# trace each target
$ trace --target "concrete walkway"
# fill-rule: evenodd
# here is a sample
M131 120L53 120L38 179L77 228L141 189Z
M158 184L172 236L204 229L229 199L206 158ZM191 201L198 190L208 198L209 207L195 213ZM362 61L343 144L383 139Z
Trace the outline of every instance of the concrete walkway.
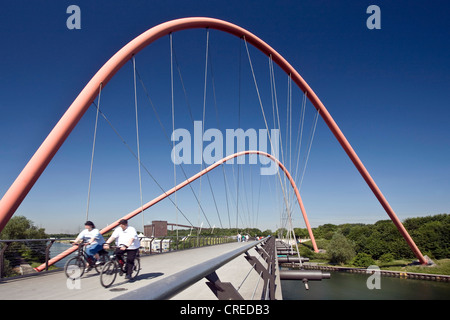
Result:
M244 244L237 242L199 248L141 257L141 270L135 282L126 282L123 277L118 276L112 287L106 289L101 286L98 274L93 270L83 276L78 283L74 283L66 278L65 274L61 271L44 273L38 275L26 277L0 281L0 300L18 300L22 299L33 300L49 300L56 299L60 300L73 299L112 299L132 290L139 288L175 273L235 249ZM239 287L239 293L246 299L251 299L253 295L255 300L259 300L261 296L263 280L259 281L259 284L255 292L255 287L258 283L259 276L243 256L241 255L216 271L222 282L231 282L235 288ZM215 296L205 283L207 279L203 279L176 296L172 299L197 300L216 300ZM277 297L281 300L281 288L278 280L277 291ZM250 254L259 257L255 250L251 248ZM241 284L246 277L245 283Z

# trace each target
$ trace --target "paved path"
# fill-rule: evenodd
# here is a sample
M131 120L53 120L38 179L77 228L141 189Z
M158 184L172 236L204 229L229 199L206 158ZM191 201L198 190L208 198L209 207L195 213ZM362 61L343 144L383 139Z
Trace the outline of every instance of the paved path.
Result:
M67 279L64 273L60 271L44 273L33 276L0 281L0 300L17 300L24 299L49 300L56 299L60 300L71 299L111 299L127 292L141 287L180 271L235 249L244 244L238 242L199 248L141 257L141 270L135 282L126 282L123 277L118 277L112 287L106 289L101 286L98 274L93 270L83 276L79 283L79 288L73 288ZM255 300L260 300L263 280L260 281L256 291L254 289L258 282L259 276L243 256L241 255L216 271L222 282L231 282L235 288L239 287L247 275L247 278L240 288L239 293L246 299L251 299L253 295ZM213 301L216 297L205 284L206 278L198 282L176 296L172 299L199 300L207 299ZM281 300L281 288L278 281L277 296ZM252 255L259 256L253 248L248 252Z

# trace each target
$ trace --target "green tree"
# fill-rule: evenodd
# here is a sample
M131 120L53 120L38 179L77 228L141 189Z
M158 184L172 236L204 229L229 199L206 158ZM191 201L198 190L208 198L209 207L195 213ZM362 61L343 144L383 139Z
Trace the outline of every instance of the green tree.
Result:
M390 254L395 259L414 259L415 257L411 249L391 220L380 220L373 224L344 224L338 225L326 224L313 229L316 240L330 241L337 231L339 232L354 244L354 250L359 253L366 253L376 260L380 259L384 254ZM440 214L432 216L409 218L404 221L403 224L423 254L426 254L437 259L450 258L450 247L449 243L450 235L450 214Z
M299 238L306 239L304 238L309 238L309 234L307 229L305 228L294 228L294 232L297 237Z
M45 257L46 241L33 242L28 244L25 242L12 242L5 253L5 265L12 267L18 264L23 259L30 262L35 261L43 261ZM44 228L37 228L32 221L23 216L16 216L11 218L3 230L0 235L0 239L4 240L27 239L43 239L48 238ZM11 268L6 268L7 276Z
M447 258L450 257L450 247L449 243L450 235L450 215L435 215L433 220L429 217L417 219L421 222L421 224L417 223L415 229L411 230L411 235L420 249L425 252L430 253L437 259ZM410 218L410 225L415 221Z
M334 233L328 246L328 252L331 262L343 264L348 262L355 256L355 252L353 243L349 240L339 231Z
M0 239L4 240L11 239L40 239L47 238L44 228L40 228L36 227L32 221L28 219L24 216L13 216L9 221L3 230L0 234Z
M370 266L375 264L375 262L370 255L360 252L353 258L352 263L354 266L358 267L362 267L366 268Z
M338 230L338 226L337 226L333 224L325 224L313 229L313 234L316 235L317 238L322 238L328 240L329 240L333 237L334 233Z
M394 255L391 253L386 253L384 254L379 258L380 262L384 263L388 263L393 261L394 259Z

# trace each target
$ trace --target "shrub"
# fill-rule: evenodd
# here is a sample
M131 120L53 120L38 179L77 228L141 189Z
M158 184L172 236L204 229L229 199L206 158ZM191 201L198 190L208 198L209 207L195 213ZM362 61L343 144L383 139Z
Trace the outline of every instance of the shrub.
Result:
M364 267L366 268L370 266L375 264L375 262L370 255L369 255L365 253L358 253L354 258L352 261L352 264L357 267Z
M394 255L391 253L384 253L386 254L381 255L379 259L381 262L386 263L392 262L394 259Z
M328 248L329 257L331 262L339 263L344 264L352 259L355 255L354 247L353 243L349 240L340 232L336 232L331 239Z

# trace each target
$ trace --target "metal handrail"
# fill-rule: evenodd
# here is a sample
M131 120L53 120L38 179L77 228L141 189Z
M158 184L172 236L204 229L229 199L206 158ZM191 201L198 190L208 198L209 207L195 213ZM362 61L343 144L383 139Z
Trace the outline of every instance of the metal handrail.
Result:
M152 246L152 242L156 240L160 241L160 248L155 250L150 250L147 254L159 253L163 253L162 246L163 240L169 239L169 251L175 251L212 245L216 245L236 241L232 236L206 236L202 235L198 236L182 236L170 235L172 236L154 237L145 237L150 239L150 249ZM170 243L175 243L177 247L175 249L171 247ZM182 242L182 248L178 247Z
M244 246L207 261L194 266L143 287L129 292L115 298L115 300L160 300L169 299L187 288L203 278L211 274L224 265L239 256L261 243L266 241L269 238L265 238L258 241L250 242Z
M45 239L14 239L0 240L0 243L4 243L21 242L30 242L49 241L62 241L73 240L73 238L47 238Z
M14 239L0 240L0 244L2 243L4 244L0 251L0 279L3 278L5 270L4 269L4 256L6 251L12 243L16 242L20 243L39 242L50 242L46 245L45 252L45 263L46 265L45 270L48 271L48 263L50 251L51 246L52 246L55 241L65 241L73 239L71 238L48 238L44 239Z
M73 240L75 238L47 238L45 239L5 239L0 240L0 244L3 244L0 247L0 279L4 277L5 270L4 269L4 259L5 253L12 243L17 242L21 243L38 242L47 242L45 249L45 260L44 262L46 266L44 270L48 272L48 262L50 258L50 249L54 242ZM163 253L163 239L170 239L172 242L176 237L177 239L180 237L172 236L166 236L164 237L149 237L150 241L150 254L155 253L155 251L152 251L152 242L155 240L161 240L159 250L156 252ZM186 241L189 241L189 248L197 247L196 242L197 241L193 241L193 245L191 247L191 242L191 237L187 236ZM183 241L183 248L178 250L186 249L186 243L187 242ZM192 239L201 238L206 236L196 236L192 238ZM169 241L169 251L175 251L171 247ZM233 241L229 237L230 242ZM179 240L176 244L178 245ZM219 237L218 235L214 237Z

